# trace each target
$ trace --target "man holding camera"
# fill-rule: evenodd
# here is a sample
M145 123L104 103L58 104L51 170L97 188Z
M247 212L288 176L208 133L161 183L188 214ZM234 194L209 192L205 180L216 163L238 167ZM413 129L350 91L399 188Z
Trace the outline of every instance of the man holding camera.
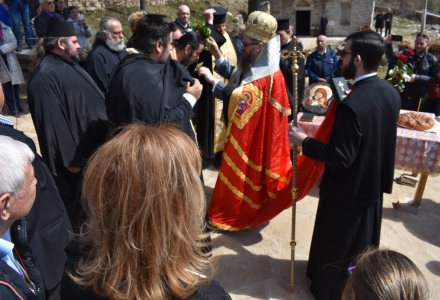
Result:
M84 18L84 15L80 14L78 8L75 6L71 6L67 8L67 12L69 16L69 17L66 21L74 22L73 23L74 27L76 35L76 36L81 47L79 50L80 53L88 44L88 38L90 38L93 34L93 30L89 27Z

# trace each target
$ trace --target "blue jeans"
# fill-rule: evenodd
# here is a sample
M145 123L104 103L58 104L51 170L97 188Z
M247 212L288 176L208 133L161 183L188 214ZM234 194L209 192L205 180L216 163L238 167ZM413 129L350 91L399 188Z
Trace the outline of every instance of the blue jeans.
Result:
M19 12L21 15L22 23L24 28L26 44L29 45L33 45L32 34L29 19L29 4L24 0L11 0L11 4L8 7L11 20L12 24L12 29L15 36L17 40L17 47L22 47L22 41L20 29L20 19Z
M19 91L19 86L18 84L14 85L11 84L11 81L7 82L2 84L2 85L5 98L7 107L12 115L16 115L22 108L20 104Z

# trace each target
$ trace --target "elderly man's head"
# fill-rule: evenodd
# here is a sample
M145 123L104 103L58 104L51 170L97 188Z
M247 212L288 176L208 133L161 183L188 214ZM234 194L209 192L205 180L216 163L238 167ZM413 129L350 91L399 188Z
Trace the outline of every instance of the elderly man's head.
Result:
M138 22L133 39L133 45L135 49L146 54L159 63L165 63L168 58L169 54L172 49L172 37L175 26L175 23L164 15L149 14L145 16Z
M190 17L190 11L189 7L185 5L180 5L178 9L177 16L179 20L182 25L186 26L189 21Z
M54 0L40 0L40 4L41 4L43 10L50 14L54 13L55 9L55 4Z
M205 43L201 36L197 32L192 31L185 34L177 40L175 44L177 57L177 60L186 67L197 61L198 61L200 53L202 52L204 47L205 47Z
M114 51L118 52L122 51L125 47L124 34L123 28L119 20L115 17L104 17L100 23L100 30L97 34L98 39L104 41L109 48Z
M5 136L0 136L0 225L0 234L3 235L13 222L27 215L31 209L35 199L36 193L36 185L37 181L34 175L34 171L31 163L34 158L34 154L26 144Z
M325 51L327 47L327 42L328 44L327 37L324 35L319 35L317 38L317 47L320 52L325 52Z
M227 27L226 28L227 14L228 10L222 7L218 6L211 7L215 9L215 11L213 14L213 25L214 27L219 33L224 34L226 33Z

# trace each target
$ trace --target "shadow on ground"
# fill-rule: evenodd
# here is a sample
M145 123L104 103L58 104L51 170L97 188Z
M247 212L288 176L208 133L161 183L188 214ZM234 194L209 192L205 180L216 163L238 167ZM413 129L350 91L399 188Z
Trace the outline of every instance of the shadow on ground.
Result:
M440 236L438 233L438 228L440 228L440 204L430 199L423 199L421 207L418 214L415 214L399 211L392 208L383 208L383 218L396 222L401 222L408 231L413 235L423 241L431 244L440 248Z
M307 265L307 261L301 260L296 260L294 266L294 276L295 292L291 293L290 288L291 260L273 258L277 255L274 250L268 247L266 252L262 247L251 247L263 240L260 231L268 224L239 232L227 233L222 233L213 239L213 248L220 248L216 252L215 262L218 268L215 277L221 283L225 290L236 296L241 295L240 299L311 299L308 297L304 298L303 295L308 294L312 294L307 290L310 283L309 279L305 276ZM262 251L268 253L257 253Z

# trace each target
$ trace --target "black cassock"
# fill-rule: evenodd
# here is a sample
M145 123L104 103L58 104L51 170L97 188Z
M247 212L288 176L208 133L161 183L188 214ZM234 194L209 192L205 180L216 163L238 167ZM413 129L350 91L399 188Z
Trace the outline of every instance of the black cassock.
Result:
M169 121L179 125L184 132L194 140L196 139L190 123L190 120L193 115L193 109L190 103L184 99L183 95L188 83L192 82L192 78L184 66L177 61L168 58L165 64L158 63L148 56L144 54L128 54L116 68L111 79L106 97L106 107L109 120L113 126L118 126L131 123L136 120L149 124L155 124L159 122Z
M89 75L77 63L69 63L61 57L49 51L31 74L28 84L28 96L29 106L38 137L41 153L50 170L56 182L75 231L80 224L82 209L77 197L80 191L80 183L82 172L74 174L68 171L66 167L79 167L83 168L93 151L105 141L108 126L103 95Z
M104 41L98 40L95 44L93 48L88 55L85 61L84 66L85 71L89 74L102 92L105 93L112 73L114 69L119 63L127 54L125 49L119 52L111 50Z
M60 282L63 273L66 256L64 249L70 241L69 231L72 231L71 225L64 206L54 181L47 167L37 152L34 142L22 132L0 122L0 135L8 136L29 146L29 147L35 155L35 159L32 163L37 181L36 190L36 198L31 210L25 218L15 221L11 228L11 237L17 241L14 247L26 247L18 241L20 234L15 234L24 221L26 225L26 245L30 245L31 251L26 248L24 252L32 252L33 260L28 260L23 258L25 266L29 269L28 264L33 264L37 261L39 274L30 273L31 279L38 287L39 281L31 276L40 276L44 283L44 289L49 290L53 288Z

